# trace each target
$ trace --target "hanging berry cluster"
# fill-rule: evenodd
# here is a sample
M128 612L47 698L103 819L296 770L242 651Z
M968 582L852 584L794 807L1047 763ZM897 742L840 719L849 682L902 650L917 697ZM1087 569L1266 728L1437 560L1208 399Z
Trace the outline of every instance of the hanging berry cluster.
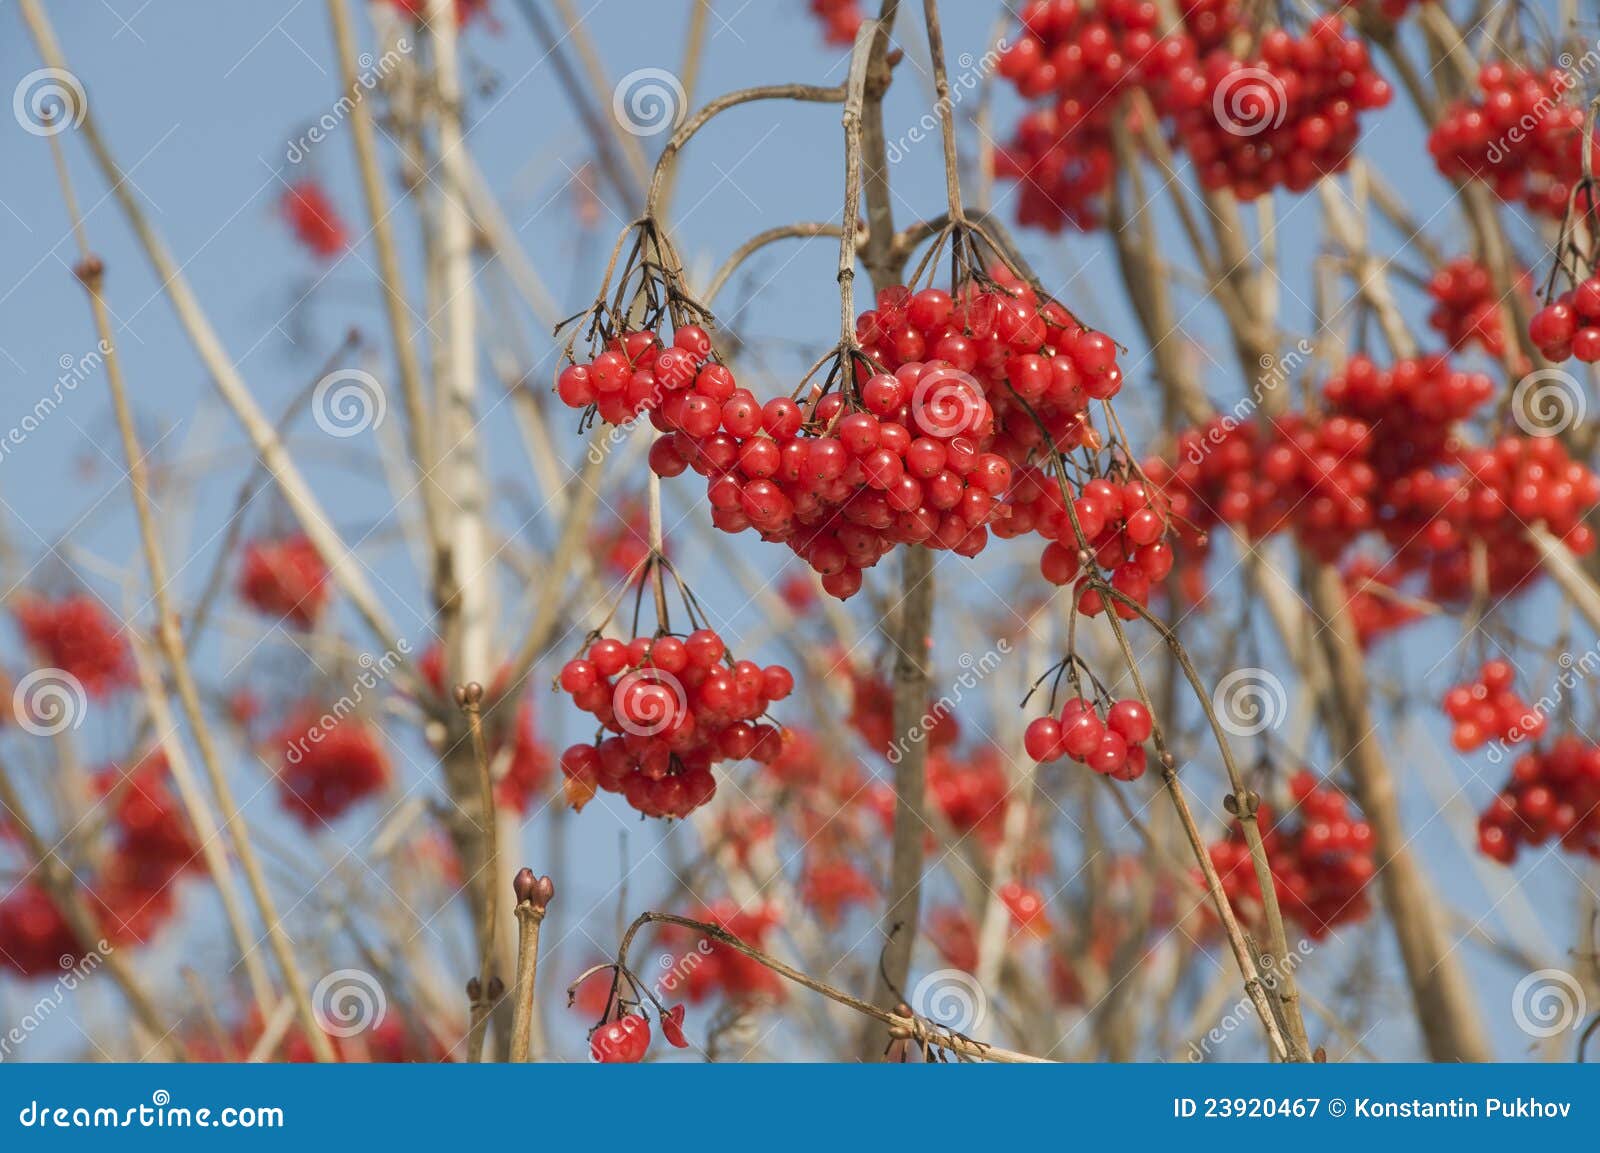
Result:
M988 543L986 526L1009 485L1012 471L1004 457L979 449L991 438L995 418L981 389L969 377L943 362L909 362L891 373L863 371L859 382L847 382L840 360L824 386L800 403L780 396L763 405L747 390L732 388L731 373L718 383L728 389L720 403L699 391L663 412L663 423L673 431L654 445L649 461L658 476L673 477L691 467L706 478L713 523L726 533L754 529L763 539L786 544L819 575L828 594L843 599L860 590L863 569L870 568L898 544L918 544L973 557Z
M1231 188L1241 199L1251 200L1281 186L1298 192L1346 166L1359 136L1361 114L1388 105L1391 89L1371 64L1365 42L1348 34L1338 17L1318 16L1300 37L1277 27L1261 36L1255 58L1240 58L1226 48L1234 31L1242 28L1242 6L1228 2L1185 3L1180 21L1163 35L1159 6L1149 0L1036 0L1021 12L1022 34L1003 53L999 69L1025 99L1040 101L1024 115L999 161L999 174L1019 181L1019 223L1056 231L1069 226L1085 231L1099 227L1115 164L1112 132L1119 122L1136 134L1150 114L1169 125L1176 145L1187 151L1207 188ZM1130 104L1127 97L1137 89L1145 102Z
M1600 480L1581 463L1570 459L1558 438L1504 436L1487 448L1467 444L1462 425L1494 394L1493 383L1486 375L1455 370L1442 355L1403 359L1383 370L1365 357L1355 357L1323 387L1324 412L1315 416L1290 415L1267 423L1240 423L1225 417L1179 435L1172 461L1147 461L1145 473L1170 502L1172 519L1185 552L1205 553L1210 528L1226 522L1254 540L1290 528L1305 547L1327 562L1337 561L1358 538L1375 529L1394 551L1382 567L1391 585L1420 572L1426 597L1446 604L1466 603L1476 591L1499 597L1521 588L1540 568L1538 552L1527 536L1528 526L1540 522L1574 552L1587 555L1595 544L1582 512L1600 498Z
M391 765L378 729L356 714L343 715L326 709L315 700L307 700L295 707L272 741L279 751L277 781L282 807L306 828L314 831L338 818L355 805L382 790L391 778Z
M1371 826L1351 813L1346 797L1336 789L1319 783L1311 773L1302 770L1289 781L1294 807L1290 815L1276 820L1264 804L1257 815L1278 901L1285 915L1315 941L1337 926L1363 919L1370 910L1365 888L1376 873ZM1209 854L1231 904L1244 920L1259 921L1262 893L1242 828L1236 823L1227 839L1210 845Z
M1428 282L1427 291L1434 304L1427 319L1430 327L1444 338L1453 352L1475 344L1496 358L1503 357L1507 346L1507 309L1501 305L1488 268L1469 255L1451 260L1436 270ZM1516 286L1517 292L1525 294L1529 291L1527 274L1522 274ZM1595 331L1595 355L1600 358L1600 328Z
M99 933L113 946L147 943L176 913L177 881L202 869L198 844L170 784L166 757L155 751L127 771L110 765L93 776L93 787L105 801L105 841L82 888ZM95 946L95 941L82 941L40 884L26 880L0 900L0 962L24 977L55 974L80 962Z
M1573 77L1557 69L1538 71L1498 61L1482 67L1477 78L1478 93L1455 102L1443 111L1427 142L1440 172L1450 179L1484 181L1504 201L1524 204L1536 213L1558 220L1565 215L1574 185L1582 178L1583 107L1572 97Z
M724 760L773 760L781 747L781 731L761 720L769 704L785 698L793 688L793 676L781 665L762 666L732 658L723 639L712 629L702 627L682 638L666 633L636 637L628 642L597 637L582 656L567 663L559 674L559 687L612 734L594 744L571 745L561 756L562 773L586 788L618 793L636 810L651 817L684 817L709 801L717 790L711 767Z
M20 598L12 610L23 638L41 664L60 669L77 679L90 697L101 698L134 684L135 672L129 647L118 625L94 596L83 592L52 600L31 596Z
M1087 413L1092 400L1109 400L1120 391L1123 379L1114 340L1081 324L1065 306L1047 297L996 261L980 274L957 269L958 289L955 295L933 287L915 291L899 285L880 292L875 308L860 314L855 333L865 351L891 370L922 361L940 362L976 384L994 416L992 439L984 446L1019 468L1047 441L1059 450L1098 445ZM964 433L979 433L978 421L969 421ZM953 416L969 415L958 408Z
M1508 661L1496 659L1485 662L1474 680L1453 686L1442 699L1443 710L1453 723L1452 742L1457 751L1472 752L1494 739L1509 744L1542 738L1546 727L1545 717L1531 708L1513 691L1514 670Z
M239 597L262 615L283 621L302 629L314 628L330 598L327 567L312 542L302 533L280 538L250 541L244 547L238 581Z
M1478 820L1479 851L1501 864L1512 864L1522 846L1533 848L1554 839L1567 851L1600 859L1600 748L1574 734L1563 734L1545 748L1526 751L1513 763L1511 774L1499 793Z
M648 414L659 429L664 427L658 415L666 405L700 391L701 379L710 372L733 389L733 376L720 364L707 328L712 324L712 315L683 288L680 260L670 240L648 216L629 226L619 238L597 298L589 310L557 327L573 329L564 349L566 364L557 375L556 393L565 405L584 412L584 425L595 416L610 425L621 425ZM629 251L613 291L611 285L624 244ZM580 362L578 348L580 340L589 348L589 360Z
M1052 680L1048 713L1031 721L1025 732L1024 743L1028 755L1043 764L1067 757L1116 780L1131 781L1143 775L1149 762L1144 744L1151 739L1155 727L1149 710L1139 699L1114 699L1096 682L1093 697L1081 695L1082 677L1088 671L1079 658L1070 655L1038 679L1035 690L1046 680ZM1068 698L1057 715L1055 708L1055 695L1064 677L1076 694Z
M1084 551L1079 548L1077 531L1081 530L1094 566L1111 571L1111 586L1137 604L1147 605L1152 589L1172 571L1174 554L1165 536L1170 515L1163 500L1143 480L1132 476L1120 482L1104 476L1088 481L1069 507L1059 484L1043 469L1031 466L1020 473L1010 497L1011 518L997 535L1014 536L1033 530L1049 541L1039 561L1044 578L1057 586L1076 582L1079 611L1092 616L1104 611L1105 599L1084 570ZM1119 617L1132 620L1138 610L1114 598L1111 605Z

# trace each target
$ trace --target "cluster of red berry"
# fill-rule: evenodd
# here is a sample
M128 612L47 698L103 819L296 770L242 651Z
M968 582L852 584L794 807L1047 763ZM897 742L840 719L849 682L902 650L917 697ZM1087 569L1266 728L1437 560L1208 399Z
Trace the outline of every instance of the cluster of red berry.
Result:
M1286 417L1264 426L1223 417L1179 435L1173 462L1148 461L1144 472L1166 497L1180 542L1203 557L1211 526L1231 523L1254 540L1291 526L1305 548L1333 563L1364 531L1378 529L1395 553L1382 568L1391 583L1422 571L1426 595L1442 603L1461 603L1472 595L1475 546L1481 543L1490 595L1502 596L1522 586L1539 570L1539 554L1527 537L1527 526L1540 522L1580 556L1593 550L1595 537L1581 516L1600 496L1600 478L1569 457L1558 438L1506 436L1489 448L1466 445L1459 426L1495 392L1489 376L1455 370L1442 355L1402 359L1385 371L1363 356L1355 358L1322 389L1327 411L1321 418Z
M1001 175L1019 180L1019 222L1057 232L1066 225L1086 230L1098 227L1115 163L1112 134L1115 121L1149 114L1136 106L1130 111L1122 97L1130 88L1144 91L1152 114L1173 124L1176 143L1188 152L1207 188L1231 187L1242 199L1253 199L1280 186L1301 192L1322 176L1344 169L1359 135L1361 113L1388 105L1390 87L1373 67L1364 41L1348 35L1338 17L1319 16L1299 38L1278 27L1261 36L1257 58L1241 59L1227 49L1232 32L1241 26L1242 8L1233 0L1195 0L1182 6L1182 25L1162 36L1158 6L1150 0L1036 0L1021 12L1022 35L1003 52L998 68L1025 99L1042 102L1025 113L997 165Z
M1558 363L1575 356L1584 363L1600 362L1600 275L1589 277L1571 289L1564 292L1533 315L1529 323L1529 337L1545 358Z
M962 424L955 431L1020 468L1046 440L1065 451L1094 442L1087 412L1091 400L1108 400L1119 392L1123 380L1115 343L1105 334L1086 328L1059 302L1044 298L1001 266L990 269L988 285L968 280L954 295L933 287L915 292L898 285L880 292L874 309L863 312L857 320L856 335L868 352L891 370L930 359L952 366L959 379L976 384L993 416L993 440L984 440L991 428L964 401L943 413L922 404L922 415L937 422Z
M1040 557L1040 571L1055 586L1077 582L1079 610L1093 616L1105 610L1102 592L1088 585L1090 574L1082 572L1081 555L1074 523L1086 539L1095 565L1111 571L1111 587L1138 604L1147 605L1152 588L1167 577L1173 567L1174 551L1165 539L1168 517L1163 501L1141 480L1133 477L1120 482L1102 476L1087 482L1069 507L1055 478L1037 467L1021 469L1008 501L1012 515L996 535L1010 537L1034 530L1049 541ZM1112 607L1119 617L1130 620L1138 614L1133 607L1113 598Z
M1424 614L1421 608L1397 590L1396 585L1404 574L1393 570L1392 565L1382 565L1365 556L1358 556L1342 563L1340 573L1346 609L1363 651L1381 638L1421 618Z
M312 542L301 533L280 538L251 541L244 547L237 587L240 598L265 616L286 621L302 629L309 629L315 626L329 600L328 569Z
M1368 424L1340 416L1315 421L1290 413L1264 426L1223 416L1179 435L1172 463L1156 459L1145 463L1145 475L1166 499L1179 542L1203 555L1213 526L1228 523L1254 541L1289 528L1310 552L1331 561L1358 535L1376 523L1373 496L1379 477L1368 459L1371 448Z
M869 906L877 899L877 887L864 871L851 861L817 852L808 852L800 874L799 894L806 907L814 913L825 927L834 928L839 925L847 909L854 906Z
M1428 320L1430 327L1446 339L1453 351L1476 343L1492 356L1502 357L1507 346L1507 310L1501 306L1488 268L1470 256L1462 256L1449 261L1434 272L1427 286L1427 293L1434 302ZM1600 357L1600 329L1596 329L1594 345L1596 357ZM1526 289L1527 279L1525 275L1519 279L1518 289ZM1600 307L1600 284L1596 284L1596 304Z
M1392 514L1385 517L1384 528L1401 564L1426 567L1428 596L1441 603L1466 604L1475 593L1474 544L1481 541L1488 595L1500 598L1524 586L1541 568L1540 554L1527 536L1528 527L1541 522L1575 554L1586 555L1594 550L1595 536L1583 517L1600 499L1600 478L1568 455L1559 438L1505 436L1488 448L1463 448L1449 454L1450 471L1418 470L1387 487Z
M748 661L732 661L722 638L712 629L700 629L686 636L639 637L627 643L607 638L594 640L583 657L566 662L558 677L560 688L613 735L593 744L572 745L559 760L564 775L581 788L621 793L630 806L650 817L684 817L710 800L717 790L711 767L719 761L752 758L768 763L778 756L782 745L780 729L759 721L770 703L784 699L793 690L794 676L782 665L760 666Z
M1452 742L1457 751L1468 752L1481 748L1493 738L1511 745L1526 740L1537 740L1545 733L1546 721L1543 715L1531 709L1513 690L1514 669L1506 660L1495 659L1485 662L1475 680L1452 686L1442 699L1443 710L1453 723Z
M79 941L64 916L37 882L29 880L18 884L0 900L0 937L6 944L0 952L0 962L24 978L60 973L62 968L74 965L86 955L88 947Z
M349 243L347 229L329 193L315 179L305 178L286 187L280 198L279 209L299 243L320 259L333 259L344 252Z
M277 779L282 806L305 827L313 830L338 818L356 804L380 791L390 781L391 765L378 729L355 714L341 716L325 710L314 701L306 701L292 711L289 720L280 728L273 742L280 751Z
M650 461L658 476L676 476L690 466L706 478L714 525L730 534L752 527L766 540L785 543L823 578L824 590L842 600L859 590L863 574L898 543L914 543L974 556L987 542L986 524L1010 482L1011 467L1003 457L976 448L988 435L994 421L981 389L966 375L941 362L913 363L859 381L852 397L834 391L800 404L780 396L763 405L747 390L735 389L730 375L721 405L697 392L663 417L674 433L653 445Z
M1477 95L1455 101L1440 115L1427 144L1442 175L1455 180L1476 180L1488 183L1501 200L1524 203L1533 211L1558 220L1564 215L1573 184L1581 178L1584 110L1580 103L1568 98L1573 88L1573 78L1560 70L1536 71L1497 61L1479 70Z
M1373 66L1365 41L1349 35L1337 17L1323 16L1312 20L1305 35L1297 38L1282 28L1269 29L1260 39L1258 58L1245 61L1216 50L1203 60L1198 84L1187 70L1180 69L1169 96L1180 139L1207 188L1230 188L1241 200L1252 200L1279 187L1302 193L1322 177L1345 169L1360 136L1360 114L1385 107L1392 97L1390 87Z
M958 834L973 834L980 845L993 846L1002 838L1009 784L1000 751L994 745L984 745L968 756L959 759L947 750L932 751L926 760L926 791L930 802Z
M644 328L611 337L591 362L568 364L557 377L556 390L562 402L574 409L585 410L593 407L605 423L623 425L640 415L665 410L675 413L689 397L699 397L712 405L733 394L735 386L731 372L711 358L712 344L709 334L699 325L684 325L675 329L671 346L664 345L658 333ZM657 428L667 427L657 420Z
M1158 105L1181 67L1193 68L1198 58L1196 44L1185 34L1160 36L1158 6L1145 0L1099 0L1082 6L1074 0L1036 0L1021 11L1021 33L1003 52L997 69L1025 99L1042 101L1023 115L1012 141L999 155L998 174L1019 180L1019 223L1057 231L1068 224L1083 231L1098 227L1102 218L1101 200L1110 183L1113 168L1112 127L1124 104L1120 97L1130 87L1143 87ZM1218 22L1229 14L1225 6L1212 6L1203 15L1208 35L1223 35Z
M1144 744L1154 731L1150 711L1139 700L1121 699L1110 705L1103 720L1094 702L1080 696L1066 701L1059 718L1048 716L1037 718L1026 727L1024 744L1028 755L1040 762L1055 761L1065 756L1088 766L1097 772L1125 782L1143 776L1148 763Z
M155 751L126 773L111 765L94 775L94 790L106 800L106 844L82 890L99 931L113 947L148 942L176 912L176 883L185 875L201 868L198 844L169 784L166 757ZM0 962L26 977L58 973L82 960L95 945L81 940L42 886L28 880L0 899Z
M886 756L892 756L896 737L893 715L894 690L886 680L874 672L846 664L843 670L849 678L851 689L851 708L846 721L860 736L866 745ZM950 709L930 707L922 735L932 753L953 745L960 739L960 725Z
M1367 822L1352 815L1346 797L1334 788L1322 786L1310 772L1300 771L1289 782L1298 821L1275 820L1264 804L1257 814L1278 900L1285 916L1296 922L1311 939L1321 939L1333 927L1362 919L1370 909L1365 891L1376 870L1373 833ZM1261 892L1242 829L1236 825L1226 840L1210 845L1209 854L1231 904L1242 918L1259 920Z
M1323 386L1323 398L1330 413L1358 420L1373 431L1360 445L1383 481L1393 481L1419 469L1444 463L1458 423L1472 415L1495 394L1495 383L1487 373L1456 370L1444 353L1402 358L1383 369L1366 356L1355 356Z
M859 0L809 0L810 11L821 23L825 43L836 46L849 46L853 43L863 21L863 15L859 6Z
M1498 863L1511 864L1523 844L1532 848L1554 838L1568 851L1600 859L1600 748L1575 735L1565 733L1545 748L1524 752L1513 764L1509 779L1478 820L1479 850Z
M99 698L134 684L135 672L129 648L119 626L94 596L86 594L73 594L53 600L30 596L19 599L12 610L25 642L43 664L60 669L77 679L89 696Z

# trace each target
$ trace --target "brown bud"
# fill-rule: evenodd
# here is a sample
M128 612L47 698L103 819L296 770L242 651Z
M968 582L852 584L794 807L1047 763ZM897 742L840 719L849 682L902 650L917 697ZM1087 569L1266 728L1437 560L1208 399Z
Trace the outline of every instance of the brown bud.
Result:
M537 878L531 900L534 906L539 909L545 909L552 900L555 894L555 887L553 881L547 874Z
M502 979L497 975L490 978L488 986L488 999L491 1001L497 1001L505 994L505 985Z
M481 1000L482 986L478 977L474 976L467 981L466 986L466 992L470 1002L476 1004Z
M531 901L537 878L530 867L525 866L516 873L513 882L514 894L518 903Z
M84 257L74 268L75 275L84 283L93 285L98 284L104 277L104 263L98 256L91 254Z
M1174 754L1169 751L1162 752L1159 758L1163 768L1170 771L1174 769L1176 763Z

